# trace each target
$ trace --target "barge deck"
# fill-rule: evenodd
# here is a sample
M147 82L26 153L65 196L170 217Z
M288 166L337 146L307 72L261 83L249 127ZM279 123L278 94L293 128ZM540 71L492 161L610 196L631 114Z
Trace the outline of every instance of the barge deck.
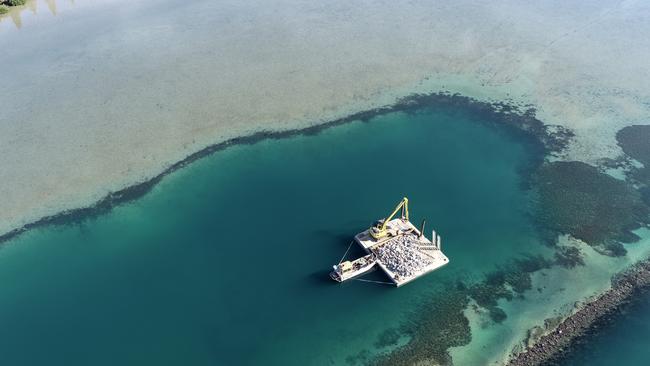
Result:
M394 285L398 287L410 282L449 263L449 260L441 250L441 238L434 230L431 240L425 237L421 231L424 227L424 223L419 231L408 219L407 201L406 197L389 218L379 221L372 227L356 235L353 240L368 254L360 258L352 261L343 261L333 266L334 270L330 276L335 280L340 282L360 276L378 267L384 272ZM390 220L400 207L403 211L402 217Z

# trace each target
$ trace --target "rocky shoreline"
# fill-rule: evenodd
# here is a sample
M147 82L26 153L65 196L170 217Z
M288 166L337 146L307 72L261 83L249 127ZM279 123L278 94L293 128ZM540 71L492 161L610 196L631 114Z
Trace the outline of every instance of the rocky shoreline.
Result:
M582 306L579 310L562 321L557 326L535 341L525 350L517 354L512 355L507 366L519 366L542 365L547 364L563 354L576 341L587 334L590 329L600 320L630 301L637 290L650 286L650 260L644 260L623 273L613 278L611 289Z

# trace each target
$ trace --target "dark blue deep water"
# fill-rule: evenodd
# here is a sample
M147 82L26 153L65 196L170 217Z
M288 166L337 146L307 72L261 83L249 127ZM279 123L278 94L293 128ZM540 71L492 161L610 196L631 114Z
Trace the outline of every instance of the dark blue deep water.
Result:
M589 335L581 345L567 355L568 356L559 363L563 365L580 366L608 366L612 365L623 366L650 365L650 292L645 292L637 297L630 306L626 307L614 317L615 321L599 328L598 332Z

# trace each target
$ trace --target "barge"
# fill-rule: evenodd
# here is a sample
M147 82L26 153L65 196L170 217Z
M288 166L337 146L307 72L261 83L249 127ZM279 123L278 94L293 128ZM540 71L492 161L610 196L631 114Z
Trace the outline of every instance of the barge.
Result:
M398 287L410 282L449 263L449 259L444 254L441 249L441 237L433 230L431 240L424 235L425 220L419 230L409 221L408 212L408 200L405 196L389 217L376 222L368 229L355 235L353 242L360 246L367 254L355 260L346 260L334 265L330 277L337 282L341 282L358 277L378 268L384 272L394 285ZM393 218L400 210L402 214L397 218Z

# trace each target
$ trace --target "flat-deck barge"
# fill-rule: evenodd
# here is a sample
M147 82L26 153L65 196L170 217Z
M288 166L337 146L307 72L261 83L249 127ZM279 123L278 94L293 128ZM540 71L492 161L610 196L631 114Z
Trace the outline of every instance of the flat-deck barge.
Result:
M387 219L378 221L370 228L356 235L353 240L368 254L360 258L352 261L342 261L336 265L330 275L334 280L341 282L363 275L376 268L380 268L392 282L397 287L410 282L449 263L449 259L441 252L441 237L434 232L431 240L423 236L424 222L419 230L408 220L408 199L404 199ZM391 219L401 208L402 214L400 218Z

